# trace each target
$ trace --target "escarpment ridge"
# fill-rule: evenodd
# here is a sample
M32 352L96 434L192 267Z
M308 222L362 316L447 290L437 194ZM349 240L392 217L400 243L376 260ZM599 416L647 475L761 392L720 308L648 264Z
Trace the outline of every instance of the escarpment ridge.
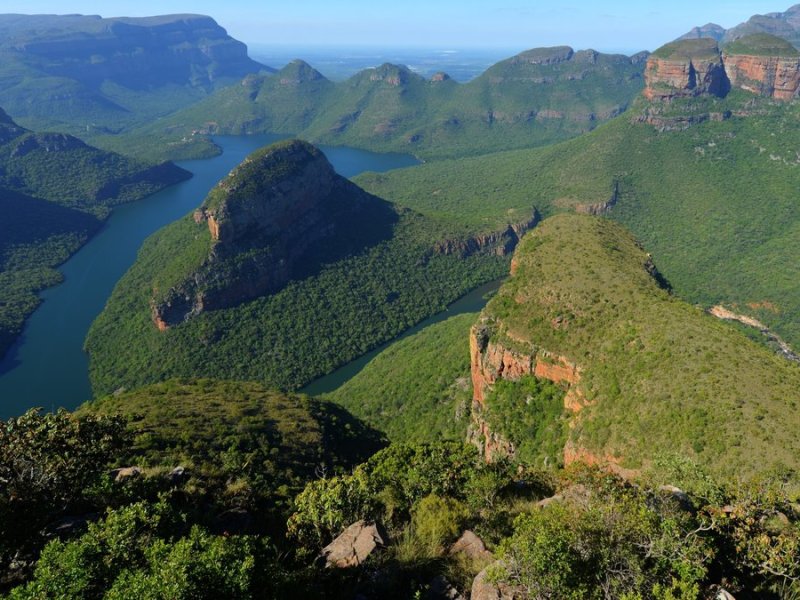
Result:
M474 390L470 436L490 461L507 454L566 464L578 459L637 469L666 452L686 453L716 472L754 472L776 462L796 463L796 456L775 449L775 438L796 445L789 422L798 418L794 410L787 420L786 407L798 393L783 385L790 380L800 384L800 368L751 341L741 333L670 295L647 253L623 227L601 218L564 214L546 220L523 239L515 254L511 277L489 303L470 333L471 374ZM538 419L537 425L522 437L517 422ZM530 446L530 437L545 439L552 449ZM543 420L533 414L544 406L551 416Z

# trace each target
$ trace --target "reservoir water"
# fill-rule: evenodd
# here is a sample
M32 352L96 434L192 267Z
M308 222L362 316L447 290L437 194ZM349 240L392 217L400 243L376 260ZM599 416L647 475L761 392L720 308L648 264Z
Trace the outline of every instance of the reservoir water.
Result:
M214 138L224 153L209 160L185 161L177 163L194 174L192 179L166 189L145 199L116 208L101 230L60 268L65 282L42 293L43 303L28 321L23 333L0 364L0 419L17 416L29 408L38 406L50 410L60 407L72 409L92 397L88 377L88 359L83 350L83 343L92 321L102 310L116 283L134 261L139 248L146 237L196 208L211 188L246 156L257 148L285 137L274 135ZM344 147L321 147L335 168L342 176L351 177L365 171L383 171L418 164L417 160L409 155L395 154L380 154Z

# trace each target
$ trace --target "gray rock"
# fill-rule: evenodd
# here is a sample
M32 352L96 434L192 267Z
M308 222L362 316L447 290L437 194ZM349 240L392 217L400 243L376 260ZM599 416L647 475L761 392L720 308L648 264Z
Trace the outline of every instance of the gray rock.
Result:
M658 488L659 492L670 495L680 506L683 509L687 511L694 511L695 508L688 494L682 490L672 485L663 485Z
M387 545L387 538L378 525L361 520L351 525L331 543L322 550L321 557L325 562L325 567L346 568L361 565L369 556Z
M716 595L715 594L714 600L735 600L734 596L732 595L724 589L720 588Z
M173 469L170 472L167 476L167 478L171 484L176 485L180 483L184 478L186 474L186 469L182 466L178 466Z
M87 530L89 523L98 520L100 516L97 512L79 516L68 516L47 525L42 533L46 538L59 537L59 538L76 536L83 533Z

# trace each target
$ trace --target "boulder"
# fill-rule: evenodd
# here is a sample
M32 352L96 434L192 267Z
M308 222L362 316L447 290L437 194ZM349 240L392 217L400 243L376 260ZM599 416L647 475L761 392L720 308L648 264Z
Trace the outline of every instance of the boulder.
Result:
M720 588L716 595L714 596L714 600L735 600L735 597L728 592L724 589Z
M113 478L115 482L122 482L132 478L140 476L142 472L140 468L135 466L126 467L115 469L110 472L111 477Z
M325 560L325 567L345 568L358 566L377 551L386 546L387 538L378 524L360 520L350 526L332 542L322 550L321 558Z
M492 554L487 550L485 545L481 538L473 532L467 529L458 540L453 544L449 550L449 555L463 554L474 560L488 560L493 558Z
M682 490L672 485L663 485L658 488L659 492L669 496L678 503L681 508L686 511L693 512L695 508L688 494Z
M496 561L484 569L477 575L473 581L470 598L472 600L512 600L516 597L523 597L520 590L502 583L490 583L488 575L489 570L496 566L501 565L500 561Z
M173 469L167 474L167 478L170 483L174 485L178 484L183 480L186 475L186 469L182 466L178 466Z

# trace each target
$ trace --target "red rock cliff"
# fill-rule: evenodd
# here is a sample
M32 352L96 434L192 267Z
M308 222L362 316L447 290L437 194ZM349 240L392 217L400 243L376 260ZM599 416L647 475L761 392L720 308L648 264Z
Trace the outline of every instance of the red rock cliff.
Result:
M800 86L800 57L757 56L726 54L724 58L727 73L732 85L759 95L786 101L797 97Z
M470 334L471 375L473 386L472 424L469 438L480 447L487 462L499 457L514 455L515 450L513 444L497 433L492 431L483 416L485 410L488 393L495 382L500 379L517 380L528 374L563 385L568 390L564 400L564 409L574 414L579 413L586 405L586 400L580 388L581 376L581 368L566 357L556 355L539 348L533 348L529 351L522 352L508 348L492 339L493 326L484 320L472 327Z
M645 71L645 85L644 96L650 100L697 96L705 94L724 96L729 90L729 83L717 42L711 39L677 41L669 44L652 55L648 59Z

